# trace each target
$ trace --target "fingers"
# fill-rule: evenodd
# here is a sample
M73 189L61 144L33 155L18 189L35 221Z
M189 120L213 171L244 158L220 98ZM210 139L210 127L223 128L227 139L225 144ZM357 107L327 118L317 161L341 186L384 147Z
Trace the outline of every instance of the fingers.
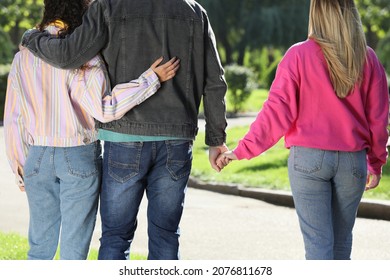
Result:
M216 164L220 170L221 170L229 164L232 160L224 155L225 154L222 154L217 158L216 163Z
M160 82L163 82L173 78L176 74L176 73L180 66L180 59L178 59L175 57L174 57L167 62L159 66L154 69L152 68L159 78Z
M379 184L381 177L381 175L379 175L368 173L367 176L367 181L366 185L365 190L366 191L376 188Z
M216 171L219 173L221 170L221 168L215 163L210 161L211 167Z
M220 166L217 163L217 159L220 154L225 150L225 146L222 145L222 146L209 147L209 161L212 168L218 172L222 171L221 170Z
M220 171L229 164L232 160L236 160L237 158L233 151L229 151L223 150L225 151L221 151L221 153L220 153L215 161L215 162L218 167L218 168Z
M220 153L216 151L214 150L216 149L210 148L209 151L209 161L212 168L218 172L222 171L221 170L216 161L217 158Z
M180 59L178 59L175 57L173 58L164 64L160 66L167 74L175 74L177 70L180 66Z
M167 67L166 68L166 70L169 71L174 70L176 68L178 69L179 64L180 60L175 57L173 58L161 66Z
M162 56L156 60L151 66L150 68L153 70L158 67L159 64L163 61L163 57Z

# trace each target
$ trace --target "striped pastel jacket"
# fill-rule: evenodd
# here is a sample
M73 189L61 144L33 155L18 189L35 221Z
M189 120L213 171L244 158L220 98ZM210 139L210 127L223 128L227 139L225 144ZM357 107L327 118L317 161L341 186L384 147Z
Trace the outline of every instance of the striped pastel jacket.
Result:
M95 129L95 119L101 122L109 122L120 118L129 110L142 102L156 92L160 86L159 78L150 68L137 79L127 83L119 84L111 90L107 72L103 61L99 55L89 61L84 70L64 70L53 67L35 56L27 49L23 49L15 55L8 78L4 118L5 141L8 160L12 170L15 174L23 168L28 151L30 145L65 147L84 145L97 140L97 133ZM49 26L48 31L53 33L57 30L55 26Z

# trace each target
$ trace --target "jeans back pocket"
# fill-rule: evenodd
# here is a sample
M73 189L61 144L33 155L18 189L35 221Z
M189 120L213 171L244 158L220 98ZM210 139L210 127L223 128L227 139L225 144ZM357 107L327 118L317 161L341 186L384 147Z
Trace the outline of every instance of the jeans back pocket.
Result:
M139 142L109 142L108 159L108 174L114 179L120 183L123 183L134 177L139 174L140 166L141 155L143 143Z
M166 167L171 175L172 179L177 180L190 175L192 163L192 141L166 141L167 153L167 162Z
M293 153L293 158L294 170L309 174L321 170L325 152L324 150L303 147L297 146L295 146L291 148Z

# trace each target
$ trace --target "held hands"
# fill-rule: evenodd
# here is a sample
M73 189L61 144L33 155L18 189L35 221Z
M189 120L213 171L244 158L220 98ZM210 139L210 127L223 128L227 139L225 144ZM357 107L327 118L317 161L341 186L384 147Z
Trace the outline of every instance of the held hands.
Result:
M167 62L161 65L158 65L163 61L163 57L161 57L155 61L151 66L150 68L155 72L161 82L164 82L168 80L173 78L176 74L176 73L180 66L179 64L180 60L175 57L171 59Z
M379 184L381 177L381 175L380 174L376 175L377 174L372 174L372 173L368 171L367 173L367 177L365 191L376 188Z
M221 169L219 170L221 170L231 162L231 161L236 160L237 160L237 156L235 155L233 151L227 151L219 155L216 161L217 166Z
M228 148L224 143L223 145L209 148L209 160L211 165L213 169L219 172L233 160L237 159L236 155L231 151L230 152Z
M209 161L211 165L212 168L218 172L219 172L223 169L217 164L217 158L223 153L230 150L228 148L225 144L223 144L219 146L213 146L215 147L210 146L209 149Z

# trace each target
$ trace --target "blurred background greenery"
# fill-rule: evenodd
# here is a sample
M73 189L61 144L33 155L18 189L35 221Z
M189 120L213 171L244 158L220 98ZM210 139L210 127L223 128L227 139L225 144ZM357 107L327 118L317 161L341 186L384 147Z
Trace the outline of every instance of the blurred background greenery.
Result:
M229 91L228 98L235 100L234 105L228 108L229 112L238 113L246 108L236 102L246 103L254 87L268 89L273 79L277 65L286 50L296 42L305 40L307 36L308 13L310 0L198 0L200 4L206 8L217 39L217 43L223 65L227 67L229 80L235 83L246 82L251 82L245 93L235 89ZM18 50L18 45L23 34L27 29L32 28L40 21L42 14L43 0L0 0L0 122L3 116L3 107L8 71L14 55ZM356 0L361 16L368 43L377 53L388 72L390 71L390 9L389 0ZM255 79L242 75L243 71ZM237 79L238 71L240 75Z

